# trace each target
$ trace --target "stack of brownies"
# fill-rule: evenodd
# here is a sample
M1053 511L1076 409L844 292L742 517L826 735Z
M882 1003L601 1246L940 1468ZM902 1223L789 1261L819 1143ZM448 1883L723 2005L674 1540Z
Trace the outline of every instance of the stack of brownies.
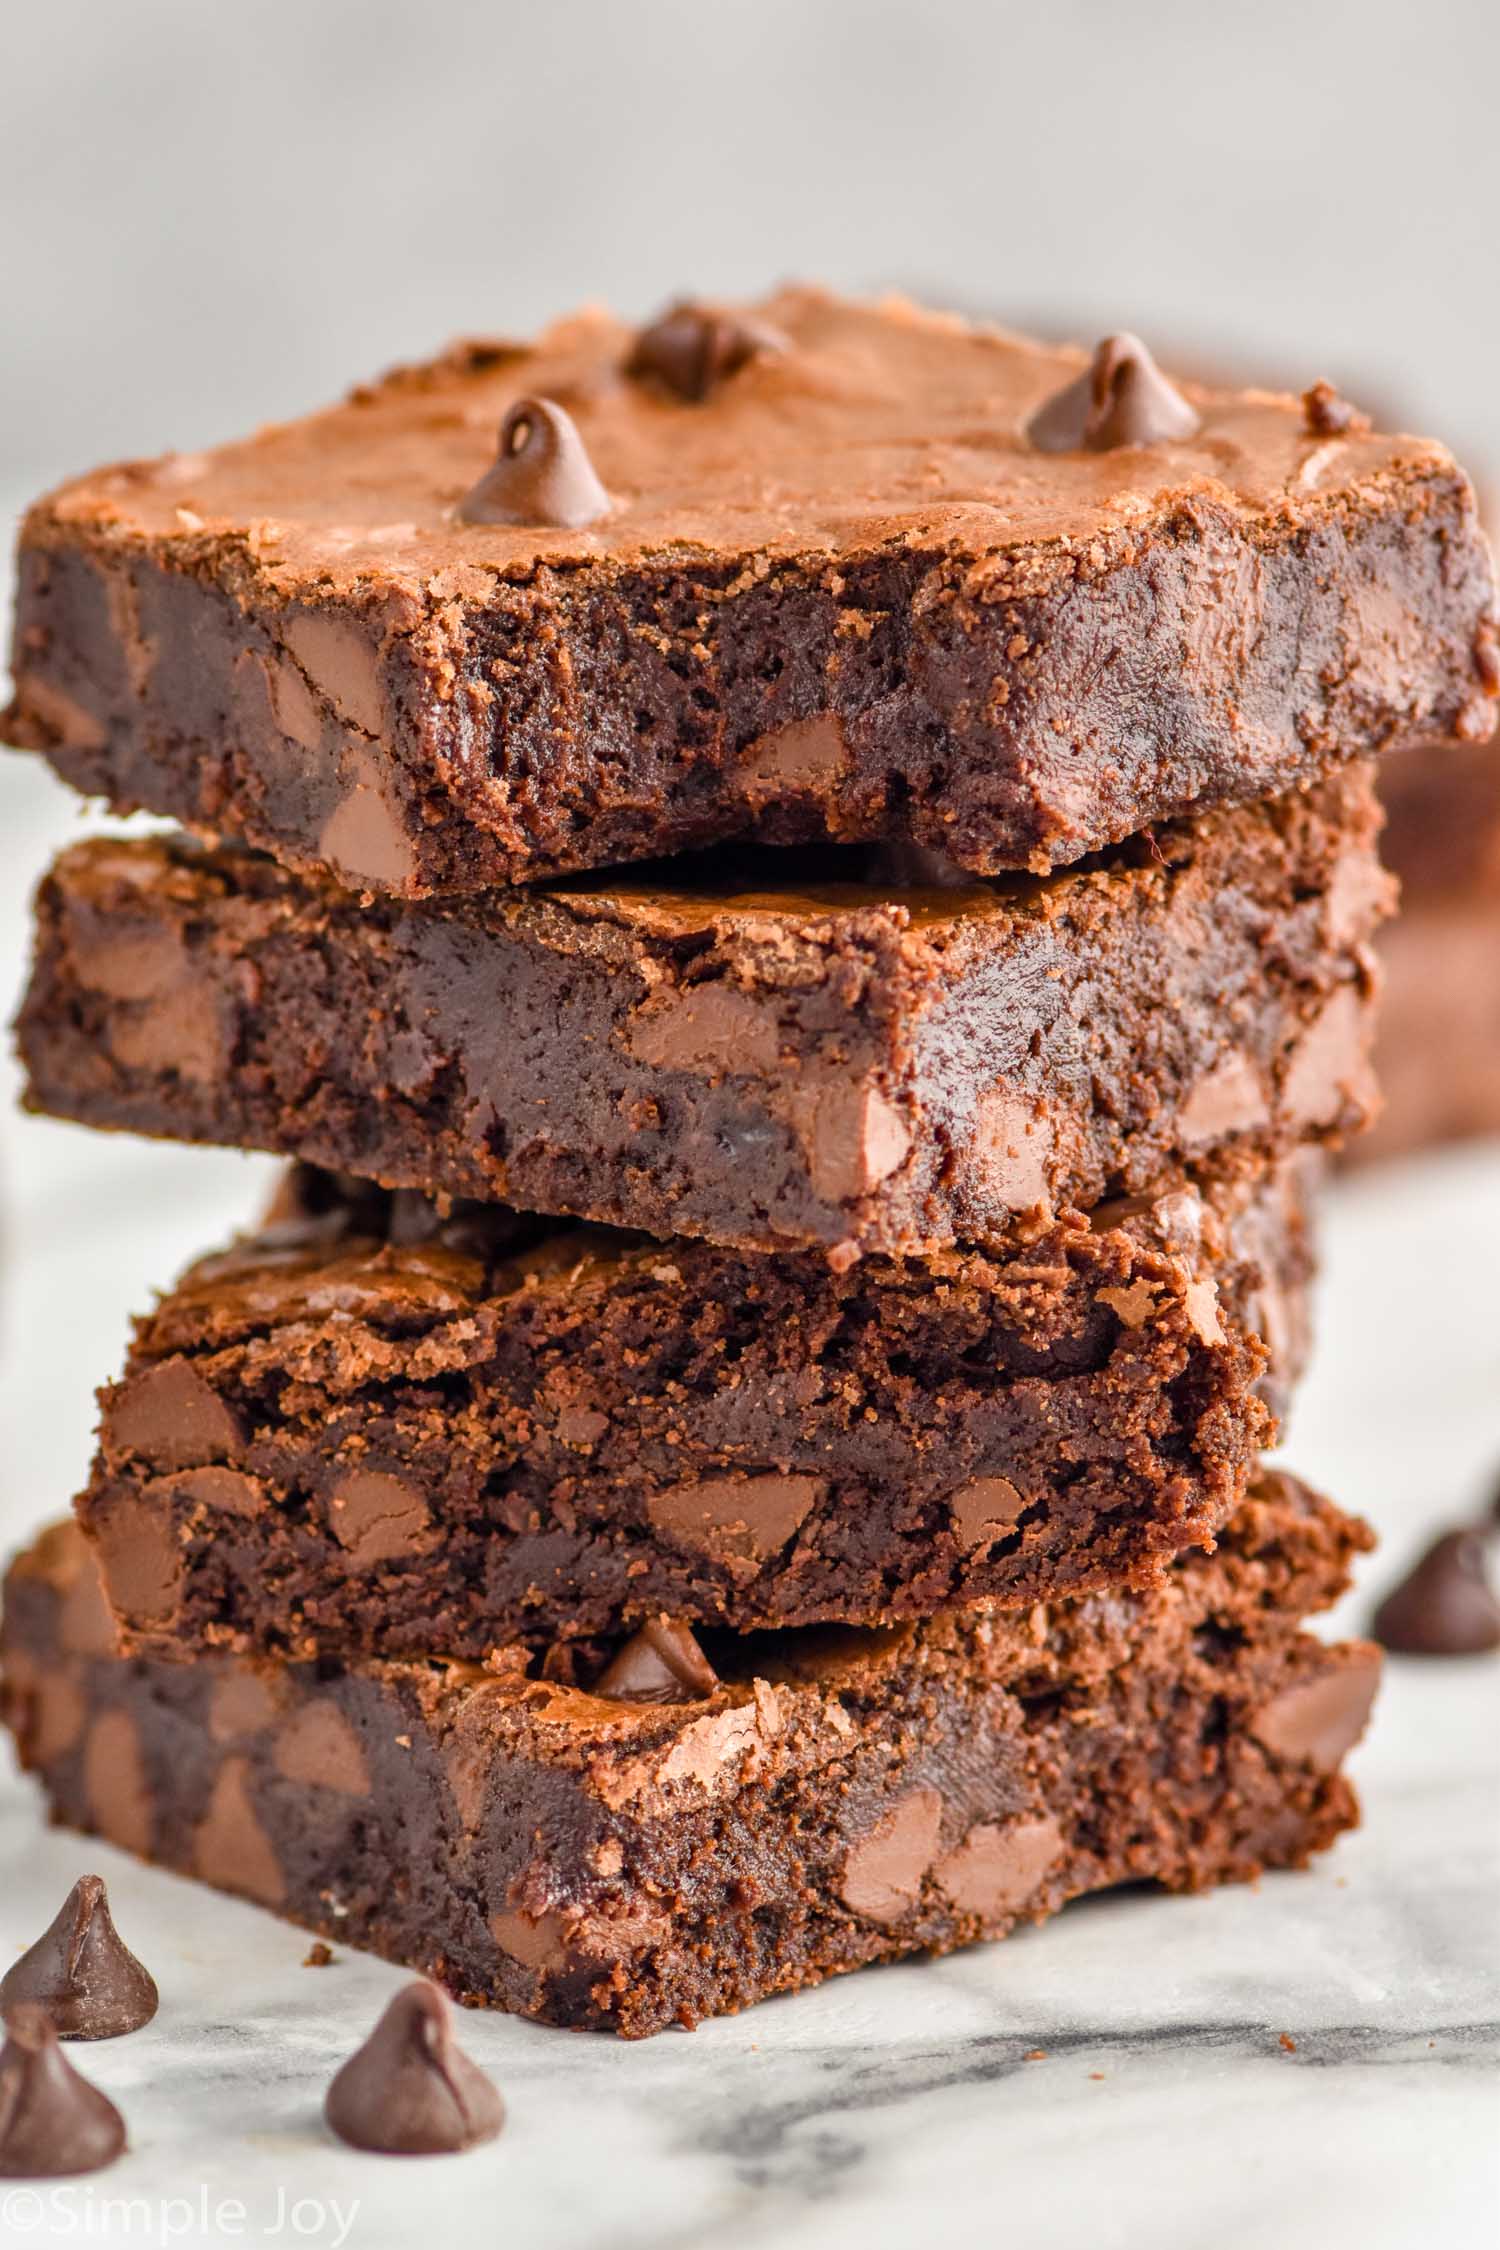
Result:
M1356 1816L1339 1764L1367 1716L1377 1657L1299 1630L1340 1591L1364 1528L1260 1460L1306 1345L1305 1166L1370 1112L1371 933L1388 908L1370 755L1404 733L1487 734L1496 687L1489 566L1465 479L1438 446L1374 434L1323 384L1302 399L1174 387L1130 337L1086 357L894 305L856 306L799 288L744 313L681 305L640 333L591 312L526 345L469 344L239 445L106 470L43 501L23 527L11 734L84 792L175 818L194 833L82 843L47 876L21 1037L34 1109L98 1126L275 1151L296 1160L260 1229L194 1266L141 1324L76 1515L12 1567L3 1640L9 1720L59 1819L433 1973L464 1999L635 2035L874 1961L1000 1935L1086 1891L1143 1877L1184 1889L1304 1860Z

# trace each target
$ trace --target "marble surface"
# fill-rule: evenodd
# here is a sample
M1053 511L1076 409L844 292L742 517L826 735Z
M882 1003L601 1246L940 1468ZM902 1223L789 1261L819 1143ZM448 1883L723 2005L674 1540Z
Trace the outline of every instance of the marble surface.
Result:
M1140 1894L1081 1904L1046 1929L958 1959L877 1971L698 2030L628 2048L471 2015L462 2033L510 2100L510 2129L491 2149L423 2164L359 2157L328 2142L318 2118L325 2081L399 1982L399 1972L349 1953L322 1972L301 1967L306 1939L268 1916L41 1827L33 1795L7 1772L0 1784L0 1957L37 1933L76 1874L96 1866L109 1880L120 1925L160 1979L164 2006L148 2031L79 2056L128 2114L132 2153L94 2181L0 2189L0 2240L395 2245L493 2237L520 2250L902 2250L923 2235L963 2245L1013 2239L1054 2249L1265 2250L1492 2243L1500 2226L1497 1665L1393 1666L1371 1738L1356 1759L1368 1821L1311 1873L1186 1901ZM1328 1207L1322 1348L1297 1414L1289 1459L1375 1520L1385 1539L1343 1621L1352 1624L1433 1525L1483 1498L1500 1470L1500 1148L1489 1147L1342 1184ZM118 1365L128 1311L254 1208L271 1168L253 1159L140 1145L14 1116L9 1063L0 1068L0 1536L7 1547L62 1507L88 1460L94 1386ZM12 759L1 776L9 879L0 894L0 960L19 963L32 876L82 817L35 764Z

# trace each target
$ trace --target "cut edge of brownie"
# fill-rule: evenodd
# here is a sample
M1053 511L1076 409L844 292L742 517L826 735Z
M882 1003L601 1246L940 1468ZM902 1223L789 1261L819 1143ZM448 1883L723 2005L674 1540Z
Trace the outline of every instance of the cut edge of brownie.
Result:
M674 854L735 835L908 839L981 871L1066 864L1168 816L1279 792L1415 731L1489 733L1497 688L1492 570L1467 480L1441 447L1351 429L1331 436L1271 394L1202 395L1203 440L1038 456L1024 434L1047 369L1065 381L1077 362L910 312L843 306L808 291L788 293L782 316L810 342L749 366L700 407L641 396L620 368L631 339L605 322L594 340L459 362L220 454L122 465L40 502L21 527L10 740L46 752L65 780L124 809L145 808L398 896L483 889L585 866ZM624 513L576 534L463 526L451 514L487 445L471 414L490 398L496 422L526 380L571 385L584 436L629 498ZM801 524L786 524L787 453L812 450L820 477L862 458L856 446L814 446L846 326L867 391L878 392L864 331L885 319L900 351L973 358L983 383L970 404L903 371L892 393L915 475L899 503L880 461L861 516L805 494ZM410 423L439 454L460 437L465 464L364 526L319 518L328 444L343 431L367 474L339 497L356 514L380 431ZM739 477L752 451L729 441L742 423L767 447L773 522L697 524L704 482L682 479L693 446ZM245 464L288 454L306 491L280 506L235 482ZM625 536L655 447L676 470L645 545ZM1008 349L1027 363L1013 406L996 411L995 366ZM222 510L203 494L228 463ZM1039 465L1054 517L1035 516ZM953 444L933 448L932 417L943 415Z
M758 1248L914 1254L959 1241L1004 1243L1028 1211L1147 1190L1168 1167L1270 1159L1303 1142L1335 1143L1374 1115L1372 936L1393 898L1376 856L1379 815L1368 767L1300 794L1157 829L1087 868L1045 880L934 890L837 881L848 855L720 855L685 867L442 908L366 903L249 855L204 852L178 839L88 841L62 854L38 891L36 957L18 1028L32 1108L90 1124L272 1150L384 1182Z
M1299 1614L1332 1601L1369 1532L1283 1476L1271 1476L1227 1529L1216 1555L1187 1557L1150 1593L1109 1592L1021 1616L942 1616L907 1628L715 1637L713 1688L645 1704L523 1675L435 1661L295 1666L202 1653L188 1665L119 1656L87 1549L73 1525L56 1526L10 1569L0 1643L5 1717L59 1820L436 1976L459 1997L564 2025L644 2036L904 1953L939 1953L1047 1916L1081 1892L1144 1879L1187 1890L1304 1862L1358 1818L1341 1760L1361 1733L1378 1680L1379 1652L1363 1643L1331 1647L1296 1630Z
M440 1649L477 1660L496 1647L607 1633L657 1611L741 1629L836 1619L874 1622L980 1600L1020 1605L1096 1584L1151 1580L1181 1546L1208 1542L1238 1502L1270 1429L1261 1328L1295 1337L1304 1252L1296 1182L1278 1174L1202 1197L1184 1186L1055 1221L1001 1259L975 1250L833 1270L817 1255L775 1258L547 1223L485 1204L452 1209L294 1174L291 1215L192 1267L139 1323L124 1377L102 1390L100 1453L78 1507L133 1643L145 1647L272 1645L293 1654Z

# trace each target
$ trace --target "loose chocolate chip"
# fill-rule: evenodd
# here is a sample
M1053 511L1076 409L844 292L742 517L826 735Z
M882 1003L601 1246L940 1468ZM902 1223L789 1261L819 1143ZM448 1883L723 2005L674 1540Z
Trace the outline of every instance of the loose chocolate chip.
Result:
M1301 395L1307 431L1314 436L1331 436L1369 431L1371 425L1370 417L1358 411L1344 399L1332 384L1320 379Z
M77 1881L47 1931L0 1978L0 2010L24 2003L42 2007L60 2038L83 2040L111 2038L137 2030L154 2017L160 2001L155 1981L121 1940L112 1920L104 1881L92 1874Z
M1101 340L1088 370L1042 406L1027 425L1026 436L1039 451L1052 452L1079 450L1104 451L1123 446L1140 446L1193 436L1200 426L1199 417L1178 390L1161 373L1146 347L1130 333L1120 333Z
M720 1683L691 1630L685 1624L664 1615L649 1619L622 1647L595 1684L594 1694L623 1700L664 1704L710 1697Z
M500 524L576 528L594 522L609 511L610 499L594 469L576 425L563 407L545 398L527 397L514 402L501 425L497 461L460 501L455 511L458 520L473 524Z
M655 376L687 402L702 402L717 385L761 353L785 351L787 340L770 325L686 300L677 302L639 334L624 367L632 377Z
M397 1993L368 2039L342 2066L329 2086L324 2107L327 2123L338 2137L354 2147L378 2153L414 2155L457 2152L495 2138L505 2122L504 2104L492 2081L456 2046L447 2003L434 1985L418 1980Z
M43 2007L23 2003L5 2012L6 2041L0 2052L0 2178L69 2177L100 2170L120 2155L126 2146L125 2122L113 2104L74 2069L59 2047L57 2034Z
M1500 1605L1488 1581L1483 1541L1477 1532L1465 1529L1446 1533L1432 1543L1414 1567L1379 1606L1373 1622L1374 1636L1387 1648L1397 1653L1441 1656L1480 1653L1500 1646Z

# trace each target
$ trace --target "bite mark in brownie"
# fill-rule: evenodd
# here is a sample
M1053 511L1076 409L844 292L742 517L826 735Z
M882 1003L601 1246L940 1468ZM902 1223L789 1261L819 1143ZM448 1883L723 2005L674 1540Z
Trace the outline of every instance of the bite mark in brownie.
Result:
M642 2036L912 1951L942 1952L1047 1916L1077 1894L1143 1878L1187 1890L1304 1862L1358 1817L1340 1762L1361 1731L1378 1679L1379 1652L1363 1643L1331 1647L1297 1631L1297 1617L1334 1599L1367 1532L1287 1478L1269 1478L1239 1513L1213 1556L1188 1556L1151 1592L1113 1591L1022 1613L939 1617L908 1627L715 1637L713 1692L671 1704L627 1702L528 1672L519 1656L495 1672L439 1659L335 1666L204 1655L189 1664L119 1656L86 1547L73 1525L54 1527L10 1570L0 1644L6 1718L57 1819L433 1975L459 1997L567 2026Z
M882 1621L985 1598L1021 1605L1084 1586L1149 1581L1182 1545L1208 1542L1239 1500L1271 1421L1258 1391L1267 1287L1295 1296L1296 1243L1279 1278L1242 1252L1239 1229L1285 1226L1287 1182L1226 1184L1207 1200L1184 1188L1043 1226L1004 1259L968 1250L833 1271L817 1256L773 1258L550 1224L488 1205L442 1213L416 1199L294 1183L295 1214L194 1267L140 1324L124 1378L103 1393L100 1452L79 1508L132 1645L489 1657L494 1650L613 1633L657 1612L738 1629L825 1620Z
M384 1182L763 1249L813 1244L902 1254L1007 1238L1021 1213L1149 1189L1169 1167L1199 1167L1225 1149L1259 1159L1356 1131L1374 1111L1372 934L1389 907L1370 768L1362 766L1308 793L1164 826L1082 870L1039 881L897 889L852 855L728 854L659 871L444 907L373 902L278 870L269 860L166 840L89 842L63 854L40 890L35 970L19 1023L32 1107L91 1124L272 1149Z
M1467 482L1444 450L1420 439L1312 427L1297 399L1184 385L1197 428L1153 443L1043 454L1026 435L1038 408L1079 377L1085 358L892 302L865 306L794 288L749 311L785 348L752 354L697 401L631 367L637 338L603 313L560 322L534 346L476 342L355 392L345 404L212 452L124 464L70 484L32 508L21 530L10 740L41 751L80 790L244 841L373 893L466 891L754 836L767 840L906 838L983 873L1064 864L1194 806L1265 798L1415 731L1489 733L1497 685L1490 565ZM519 399L541 395L566 410L613 506L576 530L462 522L455 510L493 462L497 428Z

